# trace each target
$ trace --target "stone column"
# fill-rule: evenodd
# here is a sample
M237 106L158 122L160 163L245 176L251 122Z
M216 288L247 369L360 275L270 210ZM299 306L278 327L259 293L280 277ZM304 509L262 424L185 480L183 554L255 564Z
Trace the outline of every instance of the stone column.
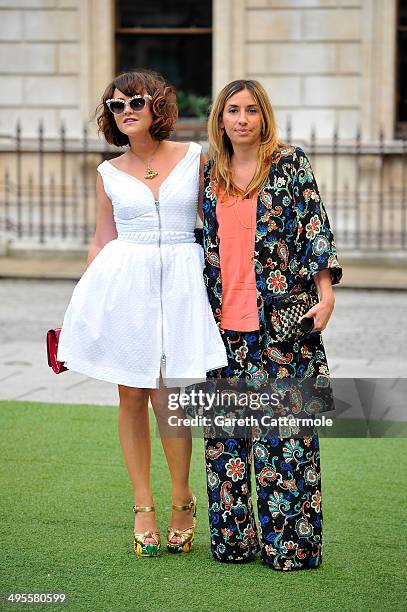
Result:
M213 97L217 94L223 86L234 79L245 78L246 74L246 65L245 61L246 51L246 39L245 18L246 0L213 0Z

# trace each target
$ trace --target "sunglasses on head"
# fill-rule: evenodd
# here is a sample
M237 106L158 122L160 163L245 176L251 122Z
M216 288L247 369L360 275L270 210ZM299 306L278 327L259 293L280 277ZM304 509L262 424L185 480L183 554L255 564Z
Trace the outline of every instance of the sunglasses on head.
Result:
M106 104L111 112L116 115L124 113L127 105L134 111L141 111L145 107L147 99L151 100L153 98L147 94L143 95L137 94L127 100L119 98L106 99Z

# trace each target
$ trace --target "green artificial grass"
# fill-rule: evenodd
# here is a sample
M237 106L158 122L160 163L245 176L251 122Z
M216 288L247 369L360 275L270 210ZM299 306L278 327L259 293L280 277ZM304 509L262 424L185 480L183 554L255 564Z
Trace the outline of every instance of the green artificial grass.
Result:
M16 402L0 402L2 474L1 530L2 562L1 592L67 592L70 599L66 605L17 605L1 608L26 610L57 609L100 611L199 611L240 612L245 610L282 612L337 611L396 611L405 609L405 556L406 512L405 501L407 440L400 438L341 439L321 438L324 533L324 558L322 567L314 570L283 573L270 570L258 561L244 565L221 564L212 559L209 549L206 491L202 440L194 439L191 482L199 502L197 536L192 553L188 556L174 556L166 552L159 558L136 558L132 553L133 497L117 436L117 408L81 405L58 405ZM164 534L170 513L170 491L167 468L159 440L153 432L153 487L160 528Z

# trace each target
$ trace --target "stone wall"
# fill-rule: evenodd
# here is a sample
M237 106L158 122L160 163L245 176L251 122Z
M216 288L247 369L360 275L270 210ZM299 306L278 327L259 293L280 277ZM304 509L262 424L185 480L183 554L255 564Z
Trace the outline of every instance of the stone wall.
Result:
M382 124L387 138L394 139L395 107L395 37L397 0L214 0L214 45L213 90L215 94L226 82L236 78L258 78L268 89L282 132L291 118L294 138L307 138L313 124L319 138L330 138L336 124L342 137L354 137L357 126L361 126L365 140L375 140ZM40 118L44 120L47 136L54 134L63 120L71 137L80 134L84 121L88 121L102 91L114 71L114 0L0 0L0 76L2 87L0 106L0 134L4 145L4 136L13 131L17 118L21 120L25 135L34 135Z
M394 138L395 80L395 50L396 0L215 0L215 47L214 88L217 92L226 82L239 78L256 78L265 85L274 106L280 128L284 130L289 116L292 124L293 136L297 138L308 138L312 124L316 128L317 136L323 139L331 138L336 124L343 138L354 138L358 124L362 129L365 139L377 139L381 124L388 138Z
M25 135L36 132L39 120L43 120L48 133L54 133L61 121L65 121L68 131L77 130L80 115L79 97L80 73L80 45L79 0L2 0L0 4L0 67L2 88L5 93L2 97L0 111L0 129L2 134L8 131L20 118Z
M101 90L112 75L112 40L111 18L112 4L110 0L0 0L0 78L2 86L2 94L0 104L0 133L3 145L7 142L7 135L14 133L17 120L21 121L24 136L29 137L37 134L39 120L43 120L46 137L54 137L63 121L69 136L76 137L81 134L83 123L89 120Z
M339 129L341 143L338 172L343 211L349 206L346 214L339 213L336 223L339 229L349 215L355 196L346 193L357 182L366 196L366 211L372 211L370 191L376 192L377 210L397 204L392 223L397 222L405 194L400 141L395 141L395 62L396 0L214 0L213 37L213 95L229 81L242 77L259 79L266 87L272 100L281 134L285 140L288 116L292 124L290 143L303 145L312 158L323 194L333 191L335 159L326 143L331 140L335 126ZM39 187L41 162L35 152L39 120L43 119L45 132L44 149L49 153L44 159L44 179L50 203L55 194L49 185L53 175L58 189L59 157L50 152L58 149L57 137L61 121L65 122L67 134L67 190L77 176L79 187L72 200L83 206L83 182L88 182L89 218L94 212L93 188L94 172L102 143L92 144L94 125L89 120L101 94L114 69L114 0L0 0L0 204L22 200L28 214L31 202L27 182L31 176L34 193ZM18 119L22 122L24 161L22 169L22 192L18 187L18 157L15 153L15 126ZM358 124L362 130L363 155L356 175L354 138ZM90 131L87 158L81 151L80 139L84 123L88 124ZM383 155L377 140L381 126L384 130L387 154ZM315 148L308 143L311 127L315 127L317 139ZM389 195L382 202L380 176Z

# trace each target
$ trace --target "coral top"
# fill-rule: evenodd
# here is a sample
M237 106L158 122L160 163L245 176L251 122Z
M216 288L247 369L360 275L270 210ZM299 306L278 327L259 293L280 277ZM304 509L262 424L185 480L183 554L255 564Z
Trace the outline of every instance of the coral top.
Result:
M259 330L259 325L257 305L256 283L254 267L254 251L256 224L257 196L246 199L234 196L225 196L224 191L220 187L216 210L218 229L222 290L221 328L225 329L245 332Z

